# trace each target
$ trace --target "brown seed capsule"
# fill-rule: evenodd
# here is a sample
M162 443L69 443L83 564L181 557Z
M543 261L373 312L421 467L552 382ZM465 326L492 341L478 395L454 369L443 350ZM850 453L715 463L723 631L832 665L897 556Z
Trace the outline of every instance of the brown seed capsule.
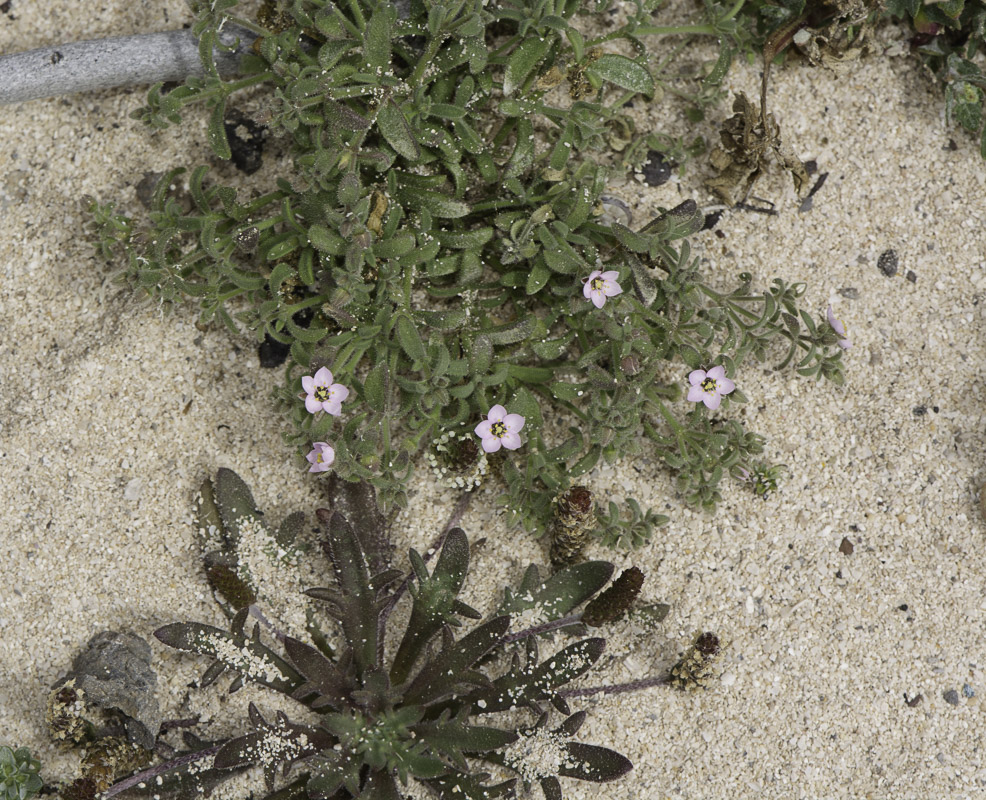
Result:
M119 777L129 773L147 764L150 759L150 752L141 747L131 744L125 737L109 736L98 740L87 752L81 763L83 776L95 781L98 793L104 791Z
M645 576L637 567L633 566L622 572L620 576L606 590L591 601L586 607L582 615L582 622L591 627L597 627L619 620L631 606L641 591Z
M92 731L92 725L87 718L90 708L85 698L85 692L76 686L74 678L55 688L48 695L45 718L50 737L54 740L78 744L88 739Z
M715 662L721 651L720 639L713 633L706 632L699 635L694 643L686 652L680 661L670 670L669 684L683 690L694 691L701 688L707 688L715 673Z
M596 522L591 491L586 486L575 486L556 498L555 515L550 528L551 542L550 558L553 565L558 566L570 565L580 559Z

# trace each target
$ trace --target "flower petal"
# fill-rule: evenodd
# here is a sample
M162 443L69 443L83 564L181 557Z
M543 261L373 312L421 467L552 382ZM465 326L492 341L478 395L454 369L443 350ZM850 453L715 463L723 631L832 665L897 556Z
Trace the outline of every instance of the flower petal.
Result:
M501 442L504 447L511 450L515 450L522 446L522 441L519 435L512 431L508 431L497 441Z
M602 291L602 293L608 297L616 296L622 293L622 288L614 282L605 282Z
M605 303L605 296L601 291L597 290L593 290L591 293L591 298L592 302L596 308L602 308Z
M730 379L726 378L722 378L717 381L719 393L725 395L734 391L735 387L735 383Z
M583 294L586 299L591 299L591 292L593 291L591 287L591 282L587 280L583 287Z
M704 393L703 402L709 410L714 410L718 409L721 403L721 395L717 392L712 393Z
M826 317L829 324L841 338L846 336L846 331L843 323L835 315L831 305L828 305L826 313Z
M330 397L332 401L340 403L347 399L349 395L349 389L345 386L341 384L331 384L330 389Z
M313 376L303 376L301 380L302 385L303 389L306 393L311 394L314 390L315 386L315 382Z
M484 420L478 424L474 430L474 433L482 439L488 438L492 436L490 428L491 429L492 422L489 420Z
M840 339L838 342L839 347L846 350L852 347L852 342L848 339Z
M599 273L601 278L606 281L616 282L619 276L619 272L614 270Z
M305 405L308 412L314 414L322 409L322 403L315 399L314 395L308 395L305 400Z
M525 420L524 416L514 413L510 413L505 416L502 423L507 427L508 431L517 432L524 428Z
M689 373L688 379L690 384L694 387L699 385L706 379L707 374L704 370L698 369L700 370L695 370Z
M691 402L699 402L703 400L706 394L700 386L691 386L688 391L687 400Z
M490 436L482 440L482 448L487 453L497 452L501 447L501 439L496 437Z
M327 386L332 384L332 374L328 368L323 366L317 370L314 376L314 381L316 385L325 385Z
M602 270L593 270L590 274L586 282L590 282L596 278L602 276Z
M323 402L322 407L325 412L335 417L341 416L341 403L334 399Z
M711 368L706 375L714 380L719 381L725 377L725 370L724 366L721 365Z
M492 406L487 415L488 422L498 422L503 420L507 413L507 412L504 406L497 404Z

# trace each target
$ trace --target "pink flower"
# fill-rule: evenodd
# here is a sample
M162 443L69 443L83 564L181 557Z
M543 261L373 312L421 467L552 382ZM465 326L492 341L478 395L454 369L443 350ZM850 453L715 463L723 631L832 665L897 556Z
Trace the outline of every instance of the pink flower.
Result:
M314 473L323 472L328 470L334 461L334 449L325 442L315 442L312 449L306 456L307 461L311 464L309 472Z
M834 314L831 305L829 305L826 314L828 323L840 338L838 344L843 350L848 349L852 346L852 342L847 337L846 330L844 324Z
M333 375L326 367L322 367L312 376L303 376L302 381L302 386L307 395L305 399L306 408L312 415L322 410L333 416L339 416L341 412L341 403L348 397L349 391L345 386L333 383Z
M613 297L622 293L622 289L617 282L618 272L613 270L603 272L595 269L584 282L583 295L588 299L598 308L602 308L607 297Z
M709 410L717 410L721 403L721 396L730 393L736 388L733 381L725 377L725 369L722 365L711 368L708 372L701 370L694 370L688 376L690 387L687 398L691 402L703 402Z
M477 425L475 429L475 434L481 438L483 450L487 453L497 452L502 446L512 450L518 449L523 444L518 433L525 425L525 418L518 414L508 414L505 408L501 405L494 405L487 415L487 419Z

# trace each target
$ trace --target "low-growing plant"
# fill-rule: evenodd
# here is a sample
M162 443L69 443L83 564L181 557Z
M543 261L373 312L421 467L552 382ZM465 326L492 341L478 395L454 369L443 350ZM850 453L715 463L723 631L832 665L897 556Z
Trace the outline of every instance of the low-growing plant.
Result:
M550 522L554 499L601 461L639 454L646 446L676 473L678 487L688 503L714 508L723 476L763 452L764 440L735 420L712 418L706 411L746 400L733 383L748 356L767 361L778 341L777 362L810 377L843 382L838 336L797 304L806 287L776 279L767 290L754 289L754 274L745 271L732 291L706 283L687 239L703 226L704 214L689 200L637 230L601 217L602 197L618 169L605 164L615 130L632 166L659 137L634 131L622 109L629 100L652 98L670 80L640 36L665 34L722 35L722 56L703 78L694 103L712 102L731 59L740 1L728 8L709 3L703 21L683 26L655 26L653 2L624 3L625 22L600 33L609 3L443 0L392 4L375 0L268 2L256 23L236 17L237 0L195 4L203 57L211 75L170 91L155 86L140 116L155 128L176 122L189 102L210 105L209 140L217 156L229 158L226 111L234 91L261 84L267 89L257 118L291 143L294 169L262 194L247 198L209 178L209 167L173 170L160 179L146 224L94 202L103 255L124 254L122 278L165 303L196 297L203 317L290 347L281 404L294 425L287 439L308 455L311 468L374 484L385 507L405 503L404 486L417 457L436 443L447 461L451 437L473 439L473 462L462 464L457 485L472 489L485 472L474 465L492 449L490 473L501 477L515 522L541 534ZM210 62L218 31L227 18L262 34L241 80L223 82ZM653 515L635 509L630 519L604 511L606 541L641 544L651 535ZM702 372L705 390L689 387L690 413L679 405L688 376ZM515 427L487 418L497 408Z
M551 631L580 632L612 623L629 613L644 626L662 621L669 608L661 603L633 608L645 576L637 569L627 570L603 592L615 568L609 562L589 561L560 570L544 581L533 564L515 589L507 588L497 609L486 617L458 599L469 567L470 546L461 528L447 530L429 553L438 553L433 570L416 550L409 550L410 574L394 568L386 521L368 484L333 481L333 510L320 509L321 550L331 566L333 586L305 590L313 608L308 620L332 620L335 630L327 635L315 624L307 641L280 630L281 619L267 616L255 600L265 593L246 570L238 554L244 549L266 554L268 565L283 564L282 553L248 545L246 535L262 542L264 524L247 485L228 469L202 487L209 499L199 505L199 521L214 541L231 543L222 553L227 571L220 577L213 569L218 557L212 549L205 554L207 576L232 624L229 631L197 622L162 626L154 635L167 645L214 659L199 685L209 685L228 670L236 674L231 692L249 680L286 695L299 704L297 720L279 712L270 720L250 703L251 732L180 753L170 761L110 786L103 797L146 790L160 797L190 798L246 767L261 764L270 798L395 799L403 797L481 798L516 797L516 782L540 785L547 800L562 798L560 776L598 782L619 779L633 765L615 750L574 740L587 712L572 712L565 697L644 688L671 682L669 675L624 686L570 689L565 686L591 669L604 652L604 638L583 637L542 659L538 640ZM393 614L399 600L410 596L410 614ZM388 636L388 622L403 619L401 635ZM462 635L463 619L479 621ZM552 707L564 718L549 725Z
M28 800L36 794L42 788L43 782L40 776L40 762L32 757L28 748L22 747L14 749L5 745L0 747L0 800Z

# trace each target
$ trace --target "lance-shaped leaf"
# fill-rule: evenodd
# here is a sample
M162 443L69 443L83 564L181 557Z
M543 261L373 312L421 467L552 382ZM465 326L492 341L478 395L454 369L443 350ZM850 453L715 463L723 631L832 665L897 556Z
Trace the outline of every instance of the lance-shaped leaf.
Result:
M364 551L353 528L341 514L319 509L316 513L320 521L328 526L328 535L322 542L323 548L332 564L339 590L310 589L305 592L308 596L330 601L332 611L342 626L347 641L353 652L353 660L359 675L375 666L377 655L377 642L379 630L379 608Z
M654 94L654 84L653 79L647 69L637 62L623 55L606 53L591 63L590 70L602 78L622 88L650 96Z
M452 693L464 682L485 682L480 674L472 672L470 668L502 639L510 625L510 616L498 616L478 627L458 641L448 645L431 660L427 662L413 680L405 693L405 703L426 705Z
M469 607L457 602L457 596L463 585L469 564L469 544L464 532L458 528L453 528L447 535L433 573L429 574L421 556L413 548L408 554L417 579L417 587L412 586L413 603L411 615L404 636L396 653L390 673L391 680L397 686L406 680L425 646L445 624L460 625L453 615Z
M611 562L589 561L570 566L556 572L544 582L540 581L536 566L529 567L521 584L516 591L505 588L504 601L496 613L523 615L528 627L563 617L603 588L609 580L615 568ZM534 613L524 613L532 609Z
M234 545L239 543L241 524L257 523L262 524L262 513L258 510L249 487L235 472L227 468L220 468L217 472L213 488L215 503L219 511L227 537Z
M278 711L274 722L268 724L252 701L247 708L254 728L250 733L227 742L216 755L213 767L224 769L259 763L263 766L265 780L268 790L272 789L278 766L283 764L285 776L295 761L312 755L335 745L335 738L322 728L292 723L283 712Z
M626 262L631 268L631 279L636 296L644 306L649 307L653 304L658 295L657 283L641 260L633 253L627 253Z
M508 58L503 80L503 94L508 97L524 84L539 63L547 54L555 37L547 37L531 36L524 39L521 43Z
M605 646L605 640L601 638L590 638L570 645L539 664L529 664L523 669L515 662L510 671L494 681L492 688L476 690L467 699L479 713L497 712L523 706L535 708L540 700L556 701L555 689L585 673L600 658Z
M566 742L563 747L569 756L559 769L559 775L595 782L607 782L620 778L633 768L633 764L622 754L605 747L577 742Z
M326 494L331 504L331 510L342 514L350 523L358 538L365 553L371 572L376 573L390 568L394 547L390 540L387 521L379 509L374 488L371 484L364 481L353 482L344 480L334 472L329 476L326 486Z
M513 731L486 726L469 725L468 721L470 709L465 705L453 720L451 709L445 709L438 719L420 723L411 728L415 737L427 743L428 747L453 762L456 767L464 772L470 771L464 755L484 752L501 749L517 740L517 734Z
M341 709L352 691L356 688L351 676L346 674L339 666L327 658L318 649L291 637L287 637L284 642L285 651L306 680L293 692L294 699L303 700L314 692L319 696L309 703L314 710L329 707L335 709Z
M384 138L397 153L410 161L417 161L421 156L421 151L408 121L401 109L392 98L388 98L380 107L377 116L377 125Z
M229 633L218 628L200 623L175 623L158 628L153 634L163 643L179 650L211 656L221 663L223 667L235 670L242 676L289 695L301 682L302 678L292 667L279 656L254 638L250 639L241 633ZM240 629L248 609L242 609L233 623L240 619Z
M516 779L511 779L495 785L482 784L489 777L488 773L471 774L450 773L429 781L427 783L438 791L441 800L490 800L501 797L516 798Z

